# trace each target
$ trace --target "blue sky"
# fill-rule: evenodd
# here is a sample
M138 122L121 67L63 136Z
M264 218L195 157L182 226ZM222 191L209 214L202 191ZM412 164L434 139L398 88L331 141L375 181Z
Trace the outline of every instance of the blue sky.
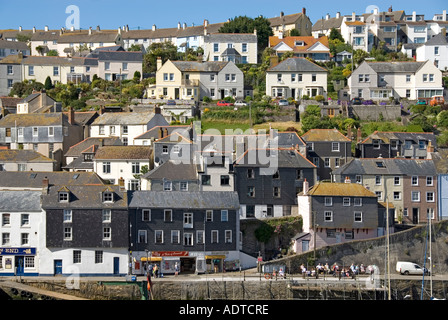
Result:
M333 17L338 11L342 14L364 13L370 5L379 7L380 11L386 11L392 4L393 10L404 10L408 15L415 11L420 14L425 14L425 19L431 19L434 13L442 13L443 8L448 10L448 3L444 0L414 0L404 1L388 0L356 1L314 0L310 1L284 0L277 1L267 0L236 0L214 1L162 0L53 0L34 0L10 1L0 0L0 29L18 29L19 25L26 29L30 29L34 26L39 29L43 29L46 24L52 29L59 29L66 25L66 21L70 14L66 13L66 8L70 5L76 5L80 12L80 27L86 29L100 25L102 29L114 29L127 24L130 29L149 28L154 24L159 28L177 27L178 22L185 23L189 26L202 24L205 18L211 23L223 22L230 18L242 15L254 18L260 15L268 18L278 16L282 10L286 15L301 12L303 7L307 9L307 14L313 23L328 13Z

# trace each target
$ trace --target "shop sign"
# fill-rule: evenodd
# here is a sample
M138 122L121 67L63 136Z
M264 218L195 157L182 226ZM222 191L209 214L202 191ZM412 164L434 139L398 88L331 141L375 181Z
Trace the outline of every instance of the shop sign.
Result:
M36 248L0 248L0 255L35 255L36 253Z
M189 252L187 251L155 251L157 252L152 252L152 256L155 257L185 257L189 256Z

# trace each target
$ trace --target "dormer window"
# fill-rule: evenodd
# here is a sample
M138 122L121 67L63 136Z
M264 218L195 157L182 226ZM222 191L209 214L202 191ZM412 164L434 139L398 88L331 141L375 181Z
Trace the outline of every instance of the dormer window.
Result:
M103 202L107 202L109 203L113 202L113 193L108 191L107 192L103 192Z
M295 46L304 46L305 45L304 41L295 41Z
M68 202L69 200L69 193L65 191L62 191L58 193L58 198L59 202Z

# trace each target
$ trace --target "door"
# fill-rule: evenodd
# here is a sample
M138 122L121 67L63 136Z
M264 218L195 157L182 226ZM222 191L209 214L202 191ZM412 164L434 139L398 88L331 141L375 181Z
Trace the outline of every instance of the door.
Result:
M413 224L418 224L419 218L419 208L412 208L412 216Z
M15 259L16 274L17 276L21 276L24 275L24 257L22 256L16 256Z
M175 99L179 99L179 88L175 88Z
M302 252L305 252L309 250L309 240L303 240L302 243Z
M119 273L119 257L114 257L113 266L113 273L114 275L118 275Z
M297 89L293 88L291 90L291 97L294 99L296 99L296 90Z
M54 275L62 275L62 260L54 260Z

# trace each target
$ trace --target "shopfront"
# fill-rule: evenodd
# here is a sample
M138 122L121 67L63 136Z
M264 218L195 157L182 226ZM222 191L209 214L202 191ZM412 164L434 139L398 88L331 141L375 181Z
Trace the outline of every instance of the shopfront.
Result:
M38 275L36 263L36 248L0 248L0 275L9 276L36 276Z

